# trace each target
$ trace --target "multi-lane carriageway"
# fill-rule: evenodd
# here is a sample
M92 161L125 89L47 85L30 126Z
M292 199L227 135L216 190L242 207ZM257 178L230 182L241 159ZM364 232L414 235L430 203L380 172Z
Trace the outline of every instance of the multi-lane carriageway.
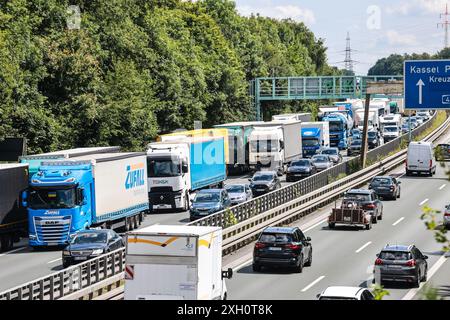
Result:
M445 173L447 169L439 167L434 177L404 177L404 167L400 166L390 173L400 177L402 190L401 198L396 201L384 201L384 218L369 231L347 228L328 229L326 219L333 205L325 207L297 222L307 236L312 237L313 253L313 265L304 269L303 273L299 274L284 270L269 270L255 274L251 269L252 244L243 248L231 255L224 257L224 268L231 267L236 271L233 278L227 282L230 299L316 299L316 294L329 286L336 285L366 286L371 284L373 277L372 272L376 254L387 243L407 244L414 243L429 257L428 283L443 287L449 285L450 264L441 251L441 246L435 242L432 233L425 228L424 222L419 220L424 204L441 211L449 202L450 184ZM0 255L0 291L6 290L12 287L62 269L60 250L34 252L23 243L16 249ZM150 215L142 226L153 224L187 223L188 213L169 214ZM418 298L417 291L406 286L388 287L390 295L384 299L411 299ZM247 177L237 177L227 183L247 182ZM449 131L438 142L450 142Z

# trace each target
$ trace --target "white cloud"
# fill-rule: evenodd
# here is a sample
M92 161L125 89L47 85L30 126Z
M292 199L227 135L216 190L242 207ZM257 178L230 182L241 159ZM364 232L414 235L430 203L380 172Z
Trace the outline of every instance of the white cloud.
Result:
M386 34L387 40L390 45L394 45L411 46L416 45L418 44L416 36L415 36L411 34L401 34L398 32L394 30L390 30L386 32Z
M311 10L294 5L278 6L273 6L267 5L259 8L248 6L238 6L237 8L240 13L245 16L249 16L253 14L259 13L259 15L273 18L278 19L285 19L290 18L296 21L301 21L309 25L316 23L315 13Z
M425 10L429 13L434 13L439 14L437 13L442 13L445 11L445 7L448 2L447 0L415 0L415 2L419 4L421 8Z
M388 6L385 9L386 13L390 14L391 15L395 14L408 15L410 11L412 6L411 3L406 3L406 2L398 5Z

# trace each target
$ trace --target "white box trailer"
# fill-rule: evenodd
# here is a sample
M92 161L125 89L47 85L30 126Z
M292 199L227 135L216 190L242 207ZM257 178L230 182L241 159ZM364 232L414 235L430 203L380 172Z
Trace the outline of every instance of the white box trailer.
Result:
M127 238L124 300L218 300L227 298L227 292L224 278L232 278L232 269L222 273L222 229L218 227L213 227L158 225L154 225L142 229L129 232Z

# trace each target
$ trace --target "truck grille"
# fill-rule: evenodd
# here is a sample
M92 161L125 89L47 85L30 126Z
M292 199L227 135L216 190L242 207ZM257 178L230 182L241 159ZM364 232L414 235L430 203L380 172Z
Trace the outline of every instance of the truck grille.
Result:
M37 237L39 241L50 243L63 243L68 242L71 223L71 216L65 216L63 217L34 217L34 222L36 230Z
M165 204L166 205L171 205L175 203L175 195L173 194L149 194L149 198L150 204L155 205Z

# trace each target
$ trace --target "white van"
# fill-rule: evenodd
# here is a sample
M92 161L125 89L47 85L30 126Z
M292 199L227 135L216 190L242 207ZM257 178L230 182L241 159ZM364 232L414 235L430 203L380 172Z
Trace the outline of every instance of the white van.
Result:
M407 157L406 164L406 176L410 175L414 172L421 173L426 173L430 176L436 173L436 164L435 160L433 156L433 144L430 142L411 142L408 147Z

